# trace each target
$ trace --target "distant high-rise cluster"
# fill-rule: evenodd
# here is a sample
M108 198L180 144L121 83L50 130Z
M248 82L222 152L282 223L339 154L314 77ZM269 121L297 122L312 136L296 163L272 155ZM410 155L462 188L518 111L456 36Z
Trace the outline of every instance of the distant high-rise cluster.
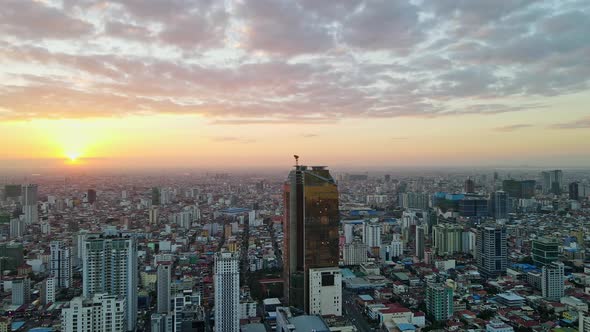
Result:
M545 171L541 173L542 181L542 188L544 194L551 194L560 195L562 191L563 181L563 170L552 170L550 171Z

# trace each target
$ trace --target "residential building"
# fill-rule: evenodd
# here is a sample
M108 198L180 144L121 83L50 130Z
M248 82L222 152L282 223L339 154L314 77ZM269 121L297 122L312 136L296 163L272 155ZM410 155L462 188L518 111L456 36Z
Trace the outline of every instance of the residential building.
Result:
M31 283L29 277L19 277L12 281L12 305L21 306L30 303L31 299Z
M172 264L169 262L163 262L158 265L157 270L157 313L166 314L170 312L171 308L171 276Z
M138 279L137 254L137 245L134 238L120 234L115 235L97 234L88 234L84 242L83 289L83 297L90 298L97 294L105 294L116 296L121 296L125 298L127 319L126 327L131 331L135 330L137 318L137 283Z
M50 275L54 277L56 282L56 287L60 289L72 287L72 261L71 248L61 241L52 241L50 244Z
M239 332L239 327L240 310L239 306L240 294L239 253L220 252L215 255L214 277L215 297L215 332Z
M367 253L370 247L366 244L358 242L352 242L352 243L344 245L343 255L344 265L348 266L351 265L359 265L368 261L368 257Z
M126 312L127 306L125 298L120 296L96 293L89 299L81 297L77 297L70 301L68 305L62 309L62 325L61 327L63 332L123 332L128 331L127 326Z
M463 232L463 226L455 224L442 223L434 226L433 229L433 247L438 255L451 255L455 253L462 252L462 248L463 240L462 236Z
M493 320L486 324L486 332L514 332L514 328L500 320Z
M369 248L377 247L381 247L381 240L382 226L379 222L375 221L365 221L363 225L363 239L364 243L368 245Z
M426 295L425 300L427 313L436 321L444 321L450 318L453 314L453 289L443 284L435 283L429 283L426 288Z
M553 263L543 266L542 271L542 275L541 288L543 297L549 300L555 301L559 301L564 295L564 284L565 280L564 271L564 264L560 262L551 262Z

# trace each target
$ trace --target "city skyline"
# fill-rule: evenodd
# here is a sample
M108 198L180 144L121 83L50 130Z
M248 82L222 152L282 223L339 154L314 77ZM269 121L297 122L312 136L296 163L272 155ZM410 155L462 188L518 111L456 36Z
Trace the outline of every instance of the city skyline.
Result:
M0 15L0 50L0 141L5 142L0 149L0 169L44 168L87 169L218 168L285 168L294 152L302 155L312 164L328 164L336 168L439 166L481 166L584 167L590 164L587 141L590 137L588 62L588 5L578 1L511 1L467 4L423 0L403 2L349 0L333 5L312 1L82 1L9 1Z

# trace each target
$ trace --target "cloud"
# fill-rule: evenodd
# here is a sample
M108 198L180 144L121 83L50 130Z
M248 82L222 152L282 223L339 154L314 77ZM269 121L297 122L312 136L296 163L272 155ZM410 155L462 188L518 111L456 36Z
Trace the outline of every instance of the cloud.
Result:
M88 22L68 15L57 8L48 6L43 1L19 0L6 0L2 2L2 10L0 10L0 34L17 38L36 40L49 38L50 39L65 39L78 38L90 35L94 30L94 26Z
M238 5L236 10L240 18L246 22L243 31L244 47L249 50L257 50L284 55L290 55L319 52L327 50L334 46L334 36L329 26L317 16L307 14L297 1L281 0L242 0Z
M499 127L494 128L495 131L504 132L511 132L520 129L532 127L532 125L528 124L513 124L515 125L511 125Z
M333 4L324 1L302 0L242 0L233 2L209 0L64 0L57 3L9 0L0 15L0 108L0 119L109 117L158 114L191 114L207 117L210 123L220 125L255 124L332 124L347 119L410 117L421 118L467 116L486 116L539 109L550 104L551 97L590 90L590 7L581 1L545 2L500 0L491 4L477 1L425 0L418 7L414 1L360 0L343 0ZM518 103L513 100L533 100Z
M307 138L314 138L320 136L317 134L303 134L302 137Z
M392 137L392 140L397 140L395 141L403 140L407 140L410 138L408 137L398 136L400 137Z
M384 49L391 50L405 54L410 52L413 46L424 40L425 34L419 23L419 8L411 3L402 1L379 0L369 1L359 10L353 13L346 19L342 23L342 41L348 45L362 49Z
M212 137L211 140L217 142L227 142L246 143L252 143L256 141L254 139L244 138L229 136L222 136L220 137Z
M590 117L585 117L574 121L568 122L555 124L550 126L550 128L555 129L581 129L590 128Z

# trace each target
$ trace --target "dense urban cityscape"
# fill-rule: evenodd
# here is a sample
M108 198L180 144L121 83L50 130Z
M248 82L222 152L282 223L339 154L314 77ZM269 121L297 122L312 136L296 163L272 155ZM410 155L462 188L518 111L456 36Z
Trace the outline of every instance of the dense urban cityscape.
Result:
M590 326L590 266L585 257L590 210L590 173L582 170L498 170L335 173L324 166L304 166L297 164L282 176L218 173L163 175L112 175L30 176L22 179L8 178L0 191L0 245L2 313L0 331L243 331L247 332L294 331L586 331Z
M590 0L0 0L0 332L590 332Z

